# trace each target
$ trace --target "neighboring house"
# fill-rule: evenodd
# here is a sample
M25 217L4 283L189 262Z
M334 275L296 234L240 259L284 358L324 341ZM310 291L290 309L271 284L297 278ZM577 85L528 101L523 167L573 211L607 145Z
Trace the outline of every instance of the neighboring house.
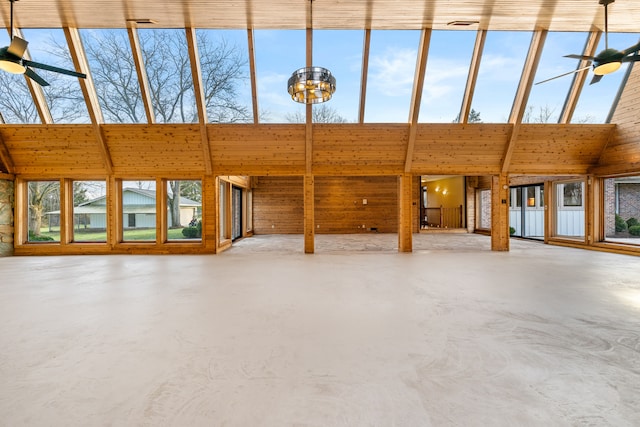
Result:
M152 190L146 190L134 188L125 188L122 195L123 211L123 228L127 229L140 228L154 228L156 224L156 192ZM82 203L74 208L74 221L77 226L83 226L87 229L106 229L106 195ZM200 217L201 203L180 196L180 222L181 226L187 226L194 217ZM60 210L46 213L54 224L58 222ZM172 213L168 210L168 224L172 222Z

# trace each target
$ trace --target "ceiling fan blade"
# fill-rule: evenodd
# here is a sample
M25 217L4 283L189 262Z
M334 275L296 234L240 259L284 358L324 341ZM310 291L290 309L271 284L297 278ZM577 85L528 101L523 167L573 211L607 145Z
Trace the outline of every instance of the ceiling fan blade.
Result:
M570 54L568 55L564 55L564 57L569 58L585 60L594 60L594 58L593 56L581 55L574 54Z
M623 55L626 56L632 53L636 52L640 50L640 42L628 48L623 51L622 52Z
M535 85L541 84L562 77L569 75L574 74L587 69L590 68L590 65L583 67L566 73L558 75L548 79L535 83Z
M599 82L602 79L603 75L599 75L595 74L594 75L590 83L590 85L592 85Z
M22 58L26 50L28 43L27 41L17 36L13 36L10 45L7 49L7 52L20 58Z
M30 68L26 68L25 75L32 79L33 80L41 86L49 86L49 83L46 81L32 70Z
M640 54L636 54L636 55L627 56L622 59L621 62L631 62L640 61Z
M23 60L24 65L59 73L76 77L82 78L86 78L86 74L60 68L53 66L32 61L28 60Z

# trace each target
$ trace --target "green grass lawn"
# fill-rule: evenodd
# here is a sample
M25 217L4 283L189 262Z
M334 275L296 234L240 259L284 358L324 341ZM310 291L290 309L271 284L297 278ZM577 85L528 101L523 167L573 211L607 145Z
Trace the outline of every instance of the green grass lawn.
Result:
M123 241L155 241L156 237L156 229L133 229L131 230L124 230ZM74 230L74 242L106 242L106 231L95 231L90 229L86 230L81 229L79 230ZM40 236L47 236L53 238L56 243L60 241L60 227L51 227L51 232L47 226L41 229ZM182 233L182 228L168 229L168 240L178 240L185 239L185 237ZM193 240L197 239L189 239Z

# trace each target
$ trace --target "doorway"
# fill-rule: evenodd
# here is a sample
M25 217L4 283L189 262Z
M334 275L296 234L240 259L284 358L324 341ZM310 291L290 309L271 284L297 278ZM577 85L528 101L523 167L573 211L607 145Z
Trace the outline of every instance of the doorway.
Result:
M243 196L242 188L233 185L232 190L232 234L231 236L232 240L236 240L242 236L242 224L243 212L242 208L243 204L242 202Z

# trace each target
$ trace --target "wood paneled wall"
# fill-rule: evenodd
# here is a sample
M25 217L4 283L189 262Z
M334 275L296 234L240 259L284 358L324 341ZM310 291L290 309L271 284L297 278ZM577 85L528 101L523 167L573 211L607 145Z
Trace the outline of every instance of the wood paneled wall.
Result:
M105 176L109 174L109 164L113 164L113 174L118 177L201 175L206 173L205 151L210 153L213 175L283 176L304 175L306 171L305 125L290 124L268 125L241 124L229 125L207 124L207 143L203 141L199 125L186 124L122 125L109 124L100 126L84 125L0 125L0 138L4 143L14 174L42 178ZM414 175L442 174L473 175L499 174L514 126L507 124L418 124L413 150L408 153L409 126L404 124L315 124L313 130L311 173L317 176L398 176L403 174L408 154L411 160L410 173ZM521 125L515 139L511 142L513 155L506 173L529 174L583 174L597 162L614 129L615 125ZM634 149L638 136L631 125L633 118L628 116L629 124L621 129L616 140L607 149L601 160L606 164L614 163L625 157L638 158Z
M640 107L640 65L636 64L632 70L613 117L612 122L617 124L616 132L604 149L596 167L592 168L591 172L598 175L614 175L635 173L640 174L640 117L639 113Z
M320 234L372 232L372 228L384 233L395 233L398 229L398 182L395 176L379 177L323 177L315 177L315 233ZM254 222L254 234L301 234L303 230L303 177L258 177L253 190ZM417 217L418 213L416 208L414 216L414 231L417 231ZM418 182L416 178L414 186L417 202Z

